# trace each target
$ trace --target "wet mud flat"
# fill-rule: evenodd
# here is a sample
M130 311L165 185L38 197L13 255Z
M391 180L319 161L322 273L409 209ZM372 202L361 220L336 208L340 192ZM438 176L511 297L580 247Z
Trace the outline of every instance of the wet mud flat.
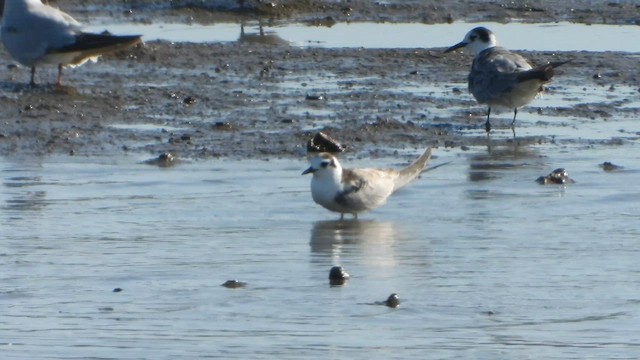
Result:
M418 22L430 24L456 21L487 22L509 22L515 19L527 22L546 22L565 21L581 23L606 24L640 24L640 5L634 0L602 1L596 0L584 0L577 3L573 2L541 0L535 1L511 1L499 2L482 0L460 1L418 0L390 0L380 1L358 0L341 1L327 0L216 0L203 1L199 0L132 0L120 2L105 0L48 0L52 5L62 7L67 11L82 17L108 16L119 20L147 22L154 22L161 18L168 22L179 22L190 21L206 23L254 18L274 19L330 25L334 22L355 21Z
M487 140L483 130L487 107L476 104L466 88L466 77L472 58L468 53L443 54L441 49L378 49L348 48L338 49L293 47L278 37L243 35L234 43L175 43L153 41L119 54L103 57L99 63L66 70L63 89L48 85L55 80L55 68L39 68L36 88L28 86L28 69L16 66L3 49L0 53L0 103L0 154L65 154L90 156L138 153L154 156L167 152L186 158L230 157L245 158L296 157L305 155L307 140L318 131L324 131L346 144L350 153L365 156L388 155L408 149L422 149L427 146L444 147L484 146ZM637 118L639 114L640 76L637 54L604 52L522 52L536 64L569 59L573 60L559 69L545 96L558 99L559 106L540 107L536 101L519 112L540 114L540 123L519 122L517 126L550 127L545 117L561 118L579 130L581 122L614 121L620 118ZM558 142L553 135L534 135L511 137L509 111L492 118L495 130L492 140L495 144L516 142L526 144ZM175 11L192 12L191 7L175 8L162 10L165 22ZM627 138L638 138L637 129L621 129ZM65 10L72 11L81 5L65 1ZM211 14L235 16L236 12L202 12ZM605 144L619 140L614 136L600 141ZM619 7L607 6L610 16ZM578 105L563 104L568 98ZM130 4L142 7L145 1ZM578 137L564 141L584 141Z

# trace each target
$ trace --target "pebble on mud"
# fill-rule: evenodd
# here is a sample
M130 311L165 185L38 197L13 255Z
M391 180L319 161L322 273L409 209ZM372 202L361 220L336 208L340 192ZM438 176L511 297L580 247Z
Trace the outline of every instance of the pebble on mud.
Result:
M575 183L575 181L569 177L568 172L563 168L557 168L550 173L546 176L541 176L535 181L542 185L552 184L567 185L565 184Z
M344 269L342 266L335 266L330 269L329 277L330 285L333 286L338 286L343 285L349 280L350 276Z
M228 122L219 121L214 124L213 123L213 128L217 130L233 130L234 128L234 126L229 122Z
M312 101L319 101L326 100L326 97L322 95L311 94L307 94L305 97L305 100Z
M183 103L188 106L193 104L196 103L197 99L196 98L191 96L188 96L183 99Z
M618 171L624 169L624 167L622 166L617 165L607 161L601 164L599 164L599 167L603 169L603 170L607 172Z
M228 280L222 284L220 285L227 288L233 288L231 289L240 288L246 287L247 284L248 283L237 280L233 279L235 280Z
M323 132L318 132L308 141L307 146L307 153L325 152L334 153L339 153L345 151L346 147L330 136Z

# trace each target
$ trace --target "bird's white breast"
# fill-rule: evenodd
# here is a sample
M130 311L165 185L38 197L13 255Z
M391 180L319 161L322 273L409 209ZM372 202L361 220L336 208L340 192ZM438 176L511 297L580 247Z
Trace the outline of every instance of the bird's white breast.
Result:
M338 205L335 200L336 196L342 189L340 182L328 177L322 177L314 176L311 181L311 191L313 200L318 204L332 211L340 211Z

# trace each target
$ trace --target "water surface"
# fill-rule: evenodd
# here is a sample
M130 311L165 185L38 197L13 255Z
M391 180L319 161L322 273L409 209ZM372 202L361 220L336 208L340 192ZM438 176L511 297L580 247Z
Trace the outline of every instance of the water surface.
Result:
M477 148L464 152L436 148L434 163L451 163L430 172L392 197L387 205L361 217L360 221L337 221L337 216L313 204L308 191L309 179L299 174L307 165L304 160L190 161L169 169L143 165L137 156L93 158L72 157L0 158L0 227L0 305L2 309L0 351L10 359L64 358L129 359L221 358L298 358L303 357L425 359L632 359L640 352L639 205L637 144L629 140L618 146L550 145L493 149ZM576 183L566 187L537 185L533 180L559 166L566 166ZM353 277L345 287L329 287L327 276L331 265L342 265ZM409 158L355 159L344 157L344 164L398 166ZM398 310L371 304L397 292L402 302ZM596 164L609 160L625 166L624 172L605 173ZM249 282L246 289L228 289L219 285L230 278ZM420 149L404 151L417 156Z
M255 25L246 25L243 34L239 23L222 23L211 25L163 23L145 24L130 23L114 24L100 22L87 28L92 31L102 31L106 28L117 34L143 34L145 41L162 40L178 42L239 42L287 43L297 46L344 48L362 47L369 48L419 48L448 47L462 40L467 31L476 26L486 26L496 34L501 45L511 49L538 51L605 51L640 52L640 26L624 25L590 25L562 22L546 24L532 24L516 22L506 23L469 23L461 22L449 24L391 23L338 23L330 27L312 26L301 24L287 24L264 27L264 35L260 36L259 27Z

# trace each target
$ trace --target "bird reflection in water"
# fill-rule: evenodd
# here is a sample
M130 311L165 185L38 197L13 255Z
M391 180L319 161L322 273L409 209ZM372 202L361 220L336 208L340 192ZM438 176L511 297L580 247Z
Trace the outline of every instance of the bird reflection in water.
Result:
M341 257L347 254L354 253L362 255L363 262L374 262L378 265L385 265L389 266L395 264L393 246L398 237L398 233L391 222L384 222L373 220L355 220L342 220L319 221L314 224L311 232L310 245L312 253L329 256L335 264L339 264Z
M469 181L476 182L490 180L501 177L501 173L508 170L515 170L527 167L535 166L539 166L543 164L542 156L535 150L531 147L514 143L503 147L496 148L489 152L481 152L470 157Z

